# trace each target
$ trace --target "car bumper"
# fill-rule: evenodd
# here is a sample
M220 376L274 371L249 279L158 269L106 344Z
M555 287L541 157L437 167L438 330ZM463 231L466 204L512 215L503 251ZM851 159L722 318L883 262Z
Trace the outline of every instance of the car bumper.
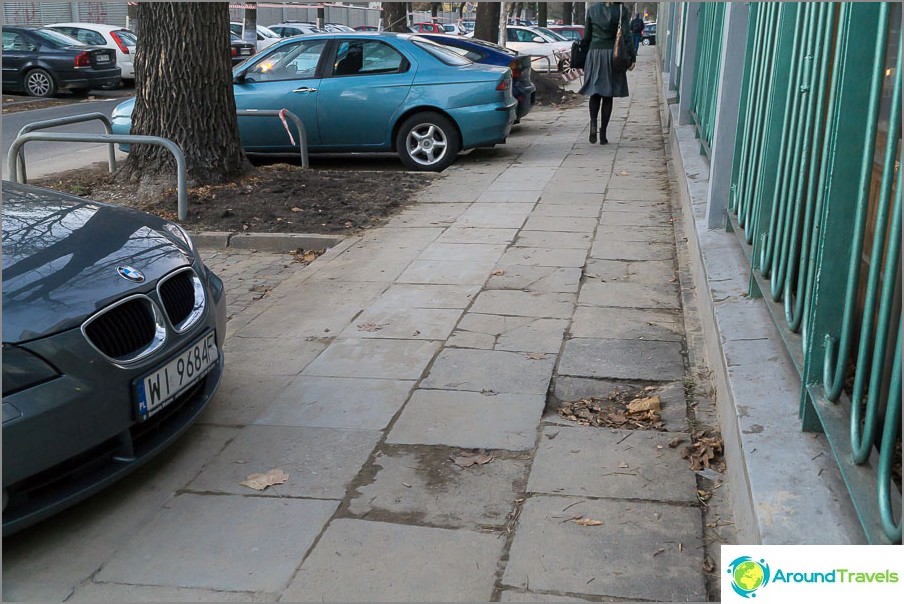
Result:
M512 98L504 103L457 108L448 111L458 125L462 135L462 148L467 149L476 147L503 143L507 137L515 120L518 103L516 99Z
M222 345L225 331L225 300L221 281L212 273L207 273L208 307L202 320L186 333L176 336L164 351L129 368L113 365L93 349L77 328L29 343L28 348L54 360L62 376L3 398L3 495L8 504L3 513L3 537L7 536L61 511L116 482L154 457L182 435L204 409L217 390L224 368ZM199 338L212 332L216 335L218 359L201 379L146 421L138 421L135 387L137 381L164 365Z
M517 120L527 115L536 103L536 87L532 82L528 85L524 85L516 83L513 89L514 96L518 103L516 113Z
M122 78L120 74L121 70L117 67L116 73L111 75L108 71L98 74L94 74L87 72L76 73L60 79L60 88L65 89L106 89L116 87L120 85Z

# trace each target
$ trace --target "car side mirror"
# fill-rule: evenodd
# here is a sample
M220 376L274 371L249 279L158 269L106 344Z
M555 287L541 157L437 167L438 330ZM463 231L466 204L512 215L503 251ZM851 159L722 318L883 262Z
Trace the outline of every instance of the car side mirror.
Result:
M546 40L539 36L535 36L533 39L533 42L536 43L546 43Z

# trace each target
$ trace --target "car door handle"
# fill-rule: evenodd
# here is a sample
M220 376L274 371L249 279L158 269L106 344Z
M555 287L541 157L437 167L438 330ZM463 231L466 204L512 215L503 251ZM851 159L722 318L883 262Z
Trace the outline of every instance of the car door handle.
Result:
M305 87L301 87L291 91L294 93L306 93L317 92L318 88Z

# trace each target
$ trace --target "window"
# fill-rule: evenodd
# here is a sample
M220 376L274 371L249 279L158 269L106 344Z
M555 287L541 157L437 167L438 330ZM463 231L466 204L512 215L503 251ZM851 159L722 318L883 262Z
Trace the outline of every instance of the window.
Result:
M334 66L334 75L339 76L396 73L407 69L407 65L403 56L390 45L380 41L372 40L362 40L360 41L342 41L339 45Z
M524 29L507 28L507 38L509 41L530 43L534 42L534 37L541 37L537 33Z
M101 46L106 45L106 41L102 35L94 31L81 28L74 28L73 32L69 34L85 44Z
M566 38L558 33L543 27L538 27L539 30L548 36L554 41L566 41Z
M327 40L311 40L281 47L277 50L268 54L256 62L245 74L246 80L254 82L289 80L310 78L315 76L318 63L326 45Z
M84 46L84 43L77 39L66 35L57 31L47 28L41 28L43 29L32 30L34 34L55 47L68 46Z
M439 60L447 65L455 66L459 66L471 64L473 62L451 50L432 41L422 38L416 39L412 39L412 43L418 46Z
M32 50L31 46L25 38L18 33L5 31L2 34L2 51L21 51Z
M134 33L129 30L119 30L114 32L127 47L131 48L135 48L137 45L137 39Z

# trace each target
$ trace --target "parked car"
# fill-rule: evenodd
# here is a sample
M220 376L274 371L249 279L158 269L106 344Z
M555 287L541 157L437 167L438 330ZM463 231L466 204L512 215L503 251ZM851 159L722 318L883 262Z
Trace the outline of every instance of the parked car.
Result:
M476 63L509 67L513 77L513 95L518 102L516 122L528 114L536 102L536 87L531 79L532 69L530 56L520 54L516 51L488 42L478 39L432 34L419 34L419 36L447 47Z
M473 32L475 28L476 22L472 20L462 20L460 23L461 28L463 29L466 34Z
M465 31L457 24L448 23L446 24L442 24L445 34L459 36L464 35Z
M445 30L441 24L430 22L413 23L409 28L411 32L418 33L428 33L445 34Z
M326 23L323 28L326 32L333 33L352 33L356 31L355 29L349 26L343 24L331 23Z
M301 35L307 35L324 32L314 24L310 23L288 22L267 26L269 29L283 38Z
M656 29L657 25L654 21L654 23L645 23L644 28L641 39L641 44L645 46L654 45L656 44Z
M21 92L33 97L53 97L58 90L66 89L76 93L84 93L89 90L118 87L121 82L121 71L116 62L116 54L113 50L87 45L78 40L53 29L15 26L2 26L2 89Z
M225 334L226 312L223 282L202 263L187 232L176 224L148 214L35 187L2 182L2 215L3 393L2 453L3 537L66 508L122 478L173 443L192 424L214 395L224 370L222 347Z
M257 40L256 47L257 53L279 42L282 38L275 32L261 25L256 25L256 38ZM243 39L243 24L236 22L230 22L230 29L232 33Z
M516 116L517 102L512 95L512 76L508 68L476 64L444 47L411 34L359 33L351 34L322 34L286 39L234 70L234 95L238 109L288 109L303 119L310 152L397 152L402 162L411 169L440 171L452 163L461 149L504 143ZM279 119L239 118L239 130L245 151L259 153L287 153L296 151ZM113 112L113 131L122 134L130 132L134 98L117 106Z
M91 23L59 23L46 26L59 31L88 45L115 50L117 66L121 69L121 76L123 80L134 81L134 70L133 61L137 42L135 33L130 30L121 27Z
M533 63L534 69L538 71L562 71L570 54L572 42L548 30L544 31L543 28L519 26L511 26L506 28L506 47L516 50L520 53L534 56Z
M583 39L584 33L584 26L578 25L552 25L542 29L548 30L572 42Z
M373 32L379 31L377 26L369 25L361 25L354 27L355 32L356 31Z
M255 44L244 42L240 37L235 34L231 33L231 58L233 66L237 65L256 53Z

